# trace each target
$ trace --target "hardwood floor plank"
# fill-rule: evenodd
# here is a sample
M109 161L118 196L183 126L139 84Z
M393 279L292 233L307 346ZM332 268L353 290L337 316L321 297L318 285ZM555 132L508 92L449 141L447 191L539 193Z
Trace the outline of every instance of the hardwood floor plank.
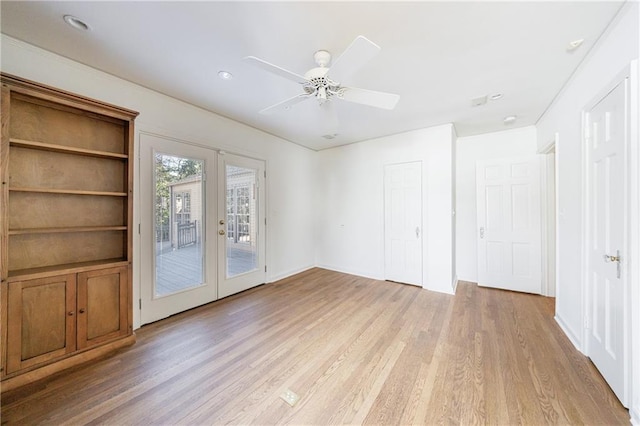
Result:
M2 424L347 424L628 424L629 416L589 360L574 349L553 319L554 299L480 287L462 281L455 296L433 293L417 287L363 278L314 268L272 284L262 286L146 326L137 331L137 344L89 365L79 366L42 381L1 394ZM279 397L287 389L301 396L293 407Z

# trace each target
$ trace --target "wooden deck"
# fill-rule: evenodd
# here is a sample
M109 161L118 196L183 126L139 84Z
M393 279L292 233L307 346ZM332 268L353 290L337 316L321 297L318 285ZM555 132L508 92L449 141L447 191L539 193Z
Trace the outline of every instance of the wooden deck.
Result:
M202 263L203 259L202 249L202 245L200 243L174 250L169 247L162 248L155 253L159 253L156 257L156 295L165 295L173 293L201 284L204 280Z
M378 425L469 424L581 424L608 425L629 423L629 416L589 360L574 349L553 319L554 299L485 288L462 282L455 296L434 293L415 287L314 269L272 284L262 286L157 322L137 330L138 343L100 361L63 372L55 377L2 394L2 424L107 424L111 425L246 424L374 424ZM293 407L279 397L289 389L301 397Z
M156 261L156 273L157 295L165 295L181 291L203 282L202 264L203 256L201 242L175 250L171 248L169 242L162 244L158 243ZM227 271L231 277L253 269L255 264L251 252L239 248L227 247Z

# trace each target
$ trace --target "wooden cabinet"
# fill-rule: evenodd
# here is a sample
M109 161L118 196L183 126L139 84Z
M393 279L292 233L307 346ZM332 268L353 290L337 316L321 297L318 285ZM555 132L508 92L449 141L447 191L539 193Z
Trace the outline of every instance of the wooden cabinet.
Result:
M133 124L137 113L15 77L2 74L0 161L2 184L0 195L0 256L2 343L0 366L4 389L42 377L51 372L100 355L107 350L133 341L131 284L133 187Z
M118 267L114 268L88 271L78 274L77 287L77 327L78 338L77 343L78 349L84 349L118 337L126 335L128 331L127 298L128 279L127 268Z
M126 267L118 267L30 280L8 282L7 350L7 374L63 357L76 351L127 335L128 331L127 301L128 275Z
M10 282L8 286L8 312L7 331L8 335L7 348L7 374L11 373L68 355L76 350L76 319L74 314L76 302L76 274L69 274L32 280Z

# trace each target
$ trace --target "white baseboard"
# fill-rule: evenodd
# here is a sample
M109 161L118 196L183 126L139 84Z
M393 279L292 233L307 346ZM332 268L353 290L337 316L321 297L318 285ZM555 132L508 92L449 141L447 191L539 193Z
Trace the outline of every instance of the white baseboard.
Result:
M631 424L635 426L640 426L640 406L636 405L638 406L632 407L629 411Z
M454 278L452 285L453 294L455 294L457 290L457 286L459 281L457 275Z
M575 333L557 313L554 317L556 322L567 337L577 350L586 355L581 345L581 341Z
M276 275L269 276L267 280L268 283L272 283L281 280L308 270L313 268L317 266L315 265L308 265L303 267L294 269L280 273Z
M318 264L317 267L337 272L345 273L346 274L355 275L367 278L378 280L384 280L384 276L377 276L373 274L368 271L362 271L339 267L331 265L322 264Z

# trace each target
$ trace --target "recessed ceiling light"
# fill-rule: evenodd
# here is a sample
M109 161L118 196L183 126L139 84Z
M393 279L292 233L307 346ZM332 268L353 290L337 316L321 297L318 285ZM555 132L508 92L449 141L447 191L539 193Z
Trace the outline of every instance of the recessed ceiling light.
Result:
M507 124L512 124L517 120L517 116L515 115L509 115L511 116L506 116L503 120L504 124L509 125Z
M583 44L584 40L585 39L576 39L578 40L574 40L569 43L566 49L569 52L571 52L575 50L581 46Z
M218 75L221 79L225 80L229 80L233 78L233 76L230 72L222 70L218 72Z
M493 101L501 99L503 96L503 94L501 93L497 93L490 96L489 99Z
M66 23L70 26L78 30L85 31L91 30L90 29L89 25L80 19L74 16L70 15L64 15L63 18Z

